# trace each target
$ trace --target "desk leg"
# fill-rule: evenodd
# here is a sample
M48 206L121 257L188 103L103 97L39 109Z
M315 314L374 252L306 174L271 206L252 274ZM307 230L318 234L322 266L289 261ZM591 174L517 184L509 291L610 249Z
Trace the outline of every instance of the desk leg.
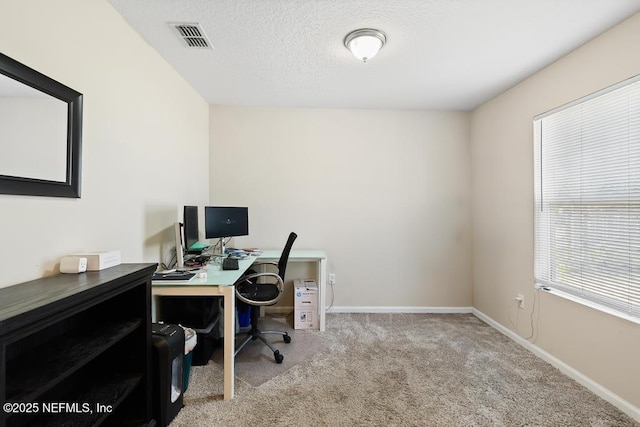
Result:
M325 298L327 279L327 263L325 258L319 260L318 267L318 293L319 305L318 309L319 321L319 325L320 331L325 331Z
M224 400L231 400L234 396L234 363L235 341L235 286L223 286L224 306Z
M157 321L157 312L156 314L157 306L157 302L159 298L158 296L152 294L151 297L151 319L152 323L156 323Z

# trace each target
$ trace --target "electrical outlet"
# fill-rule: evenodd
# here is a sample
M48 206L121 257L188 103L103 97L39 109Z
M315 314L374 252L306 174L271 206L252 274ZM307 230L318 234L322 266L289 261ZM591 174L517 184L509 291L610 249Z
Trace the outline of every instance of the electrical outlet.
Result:
M334 273L329 273L328 276L329 285L335 285L336 278Z
M518 307L521 309L523 309L525 308L524 299L524 295L519 293L515 299L518 303Z

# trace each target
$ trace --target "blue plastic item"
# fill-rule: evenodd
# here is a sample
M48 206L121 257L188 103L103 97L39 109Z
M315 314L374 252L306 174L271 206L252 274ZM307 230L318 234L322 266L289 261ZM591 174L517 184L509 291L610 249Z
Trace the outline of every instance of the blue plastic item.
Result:
M251 317L251 313L252 307L248 305L242 305L244 306L239 306L237 307L238 317L238 325L241 327L246 327L250 325Z

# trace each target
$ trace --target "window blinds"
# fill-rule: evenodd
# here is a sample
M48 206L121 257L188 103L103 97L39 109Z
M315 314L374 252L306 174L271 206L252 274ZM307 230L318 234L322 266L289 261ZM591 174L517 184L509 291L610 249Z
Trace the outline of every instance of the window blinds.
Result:
M535 280L537 284L561 291L640 319L640 76L538 117L534 118L535 196Z

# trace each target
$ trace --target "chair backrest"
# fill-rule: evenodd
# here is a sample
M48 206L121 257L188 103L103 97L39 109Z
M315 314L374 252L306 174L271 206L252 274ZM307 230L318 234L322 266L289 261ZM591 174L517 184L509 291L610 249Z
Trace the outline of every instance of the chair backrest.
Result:
M297 237L297 233L291 232L285 245L278 263L278 274L284 283L285 273L286 269L290 252L293 244Z

